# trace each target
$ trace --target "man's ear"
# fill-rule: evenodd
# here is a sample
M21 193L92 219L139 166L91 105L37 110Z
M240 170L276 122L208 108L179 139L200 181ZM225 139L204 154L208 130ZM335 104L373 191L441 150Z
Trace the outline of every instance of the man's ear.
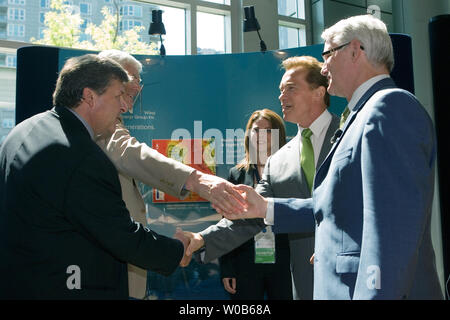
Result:
M362 51L361 47L361 43L359 40L353 39L350 44L352 51L352 56L353 60L355 60L360 56Z
M324 98L326 92L326 88L323 86L318 86L314 91L316 98L320 99L322 101Z
M87 87L83 89L82 98L82 100L86 103L91 107L93 106L94 96L95 96L93 90Z

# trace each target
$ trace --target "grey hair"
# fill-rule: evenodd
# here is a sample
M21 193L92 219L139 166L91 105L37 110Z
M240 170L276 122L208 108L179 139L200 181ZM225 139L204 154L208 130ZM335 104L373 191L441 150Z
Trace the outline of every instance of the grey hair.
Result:
M370 63L376 67L385 66L390 71L392 71L394 64L393 46L385 24L380 20L371 15L360 15L341 20L332 26L324 30L321 36L323 40L339 45L349 42L355 39L359 40L364 48L367 57Z
M108 58L113 60L117 62L122 66L130 65L136 68L139 73L143 72L142 71L142 64L138 60L128 53L126 52L114 49L110 49L108 50L104 50L99 53L98 56L102 58Z

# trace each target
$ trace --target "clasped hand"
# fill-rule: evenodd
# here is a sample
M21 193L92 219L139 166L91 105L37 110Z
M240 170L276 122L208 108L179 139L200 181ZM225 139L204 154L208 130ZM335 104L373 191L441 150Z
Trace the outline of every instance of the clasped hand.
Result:
M232 188L238 193L245 203L243 207L245 209L240 212L236 212L236 207L219 205L212 203L212 207L220 214L226 218L232 220L254 218L265 218L267 207L267 200L256 192L253 188L245 185L232 185ZM198 233L184 231L180 228L177 229L174 237L182 242L184 246L184 255L180 262L180 266L184 267L188 266L192 258L193 253L201 248L205 245L203 237ZM230 207L230 211L226 209Z

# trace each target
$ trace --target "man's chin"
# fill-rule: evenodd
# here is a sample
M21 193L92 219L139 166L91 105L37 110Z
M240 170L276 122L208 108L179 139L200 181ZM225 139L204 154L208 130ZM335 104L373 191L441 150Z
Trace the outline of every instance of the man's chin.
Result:
M96 140L108 139L112 136L115 131L116 127L116 124L110 128L108 128L104 130L96 136Z

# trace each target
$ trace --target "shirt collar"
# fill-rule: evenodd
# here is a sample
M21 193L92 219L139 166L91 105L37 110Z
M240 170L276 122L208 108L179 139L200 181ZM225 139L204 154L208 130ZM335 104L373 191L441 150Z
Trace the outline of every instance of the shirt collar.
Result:
M332 117L330 113L326 108L319 117L317 117L309 127L309 128L312 132L314 136L319 136L322 132L327 126ZM300 135L305 128L304 128L299 125L298 126Z
M348 104L348 108L352 111L358 102L365 93L377 82L383 79L387 78L391 77L390 76L386 74L382 74L371 78L359 86L354 92L351 99Z
M82 117L76 112L71 108L67 108L66 106L66 110L67 109L75 115L82 123L86 128L92 140L94 139L94 134L93 130L90 125L86 122L84 118Z

